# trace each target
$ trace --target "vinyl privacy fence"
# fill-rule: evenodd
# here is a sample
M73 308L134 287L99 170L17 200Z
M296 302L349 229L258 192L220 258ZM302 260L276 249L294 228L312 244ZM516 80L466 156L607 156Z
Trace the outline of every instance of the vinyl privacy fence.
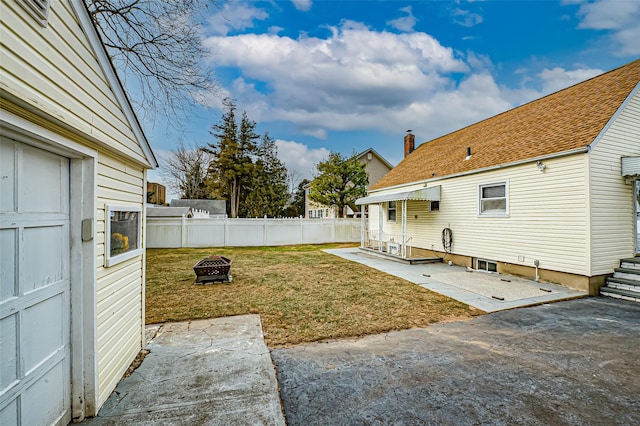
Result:
M361 219L249 219L245 218L237 219L223 218L215 219L160 218L148 217L147 221L146 236L147 248L231 247L248 246L274 246L300 244L312 244L354 242L360 242Z

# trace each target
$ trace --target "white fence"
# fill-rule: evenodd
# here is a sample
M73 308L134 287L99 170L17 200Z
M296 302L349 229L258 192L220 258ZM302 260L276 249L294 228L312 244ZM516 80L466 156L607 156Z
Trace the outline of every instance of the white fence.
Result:
M196 219L148 217L146 231L147 248L215 247L266 246L352 242L360 242L360 235L361 223L360 219L238 219Z

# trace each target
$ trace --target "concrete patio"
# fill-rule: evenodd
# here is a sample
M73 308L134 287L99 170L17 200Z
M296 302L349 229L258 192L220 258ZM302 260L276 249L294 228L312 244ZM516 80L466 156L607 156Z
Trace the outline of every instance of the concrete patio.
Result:
M583 297L588 295L564 286L507 275L471 271L463 267L443 263L417 264L410 265L363 251L357 248L345 248L341 249L326 249L325 252L359 263L389 274L399 277L433 291L450 297L486 312L495 312L503 310Z

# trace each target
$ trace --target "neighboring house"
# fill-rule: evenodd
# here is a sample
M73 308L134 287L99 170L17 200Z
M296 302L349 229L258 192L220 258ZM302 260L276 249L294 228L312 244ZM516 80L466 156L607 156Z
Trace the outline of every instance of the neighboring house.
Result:
M146 211L146 218L183 218L206 219L210 218L210 213L205 210L200 210L189 207L185 207L147 206Z
M155 205L162 205L161 206L166 204L166 187L158 183L151 182L147 182L147 203Z
M385 251L396 251L400 257L437 256L474 269L510 273L557 282L595 295L622 258L631 257L639 252L640 184L640 59L624 66L586 81L420 145L372 188L367 197L358 200L357 204L370 206L368 230L362 239L362 245ZM405 152L412 152L413 134L405 136Z
M170 203L170 207L188 207L192 209L199 210L208 211L211 217L220 216L226 216L226 201L222 200L193 199L173 199Z
M369 178L369 184L367 189L369 189L374 185L394 167L391 164L373 149L370 148L356 155L360 162L364 164ZM338 218L337 206L327 206L316 202L310 199L311 184L304 185L305 195L305 219L318 218ZM355 214L349 207L345 207L346 211L344 217L349 217Z
M2 1L0 60L0 172L0 322L1 326L0 423L8 425L63 424L96 414L145 343L145 284L144 217L147 169L157 167L157 162L135 116L83 2L73 0L39 1Z

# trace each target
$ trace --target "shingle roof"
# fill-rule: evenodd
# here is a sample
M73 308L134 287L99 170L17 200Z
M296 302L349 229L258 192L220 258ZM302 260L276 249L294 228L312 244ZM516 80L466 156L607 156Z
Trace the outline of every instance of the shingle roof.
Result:
M586 147L592 143L640 80L640 59L614 70L451 133L422 144L372 187L373 190L500 165ZM472 157L466 161L467 147L472 149Z

